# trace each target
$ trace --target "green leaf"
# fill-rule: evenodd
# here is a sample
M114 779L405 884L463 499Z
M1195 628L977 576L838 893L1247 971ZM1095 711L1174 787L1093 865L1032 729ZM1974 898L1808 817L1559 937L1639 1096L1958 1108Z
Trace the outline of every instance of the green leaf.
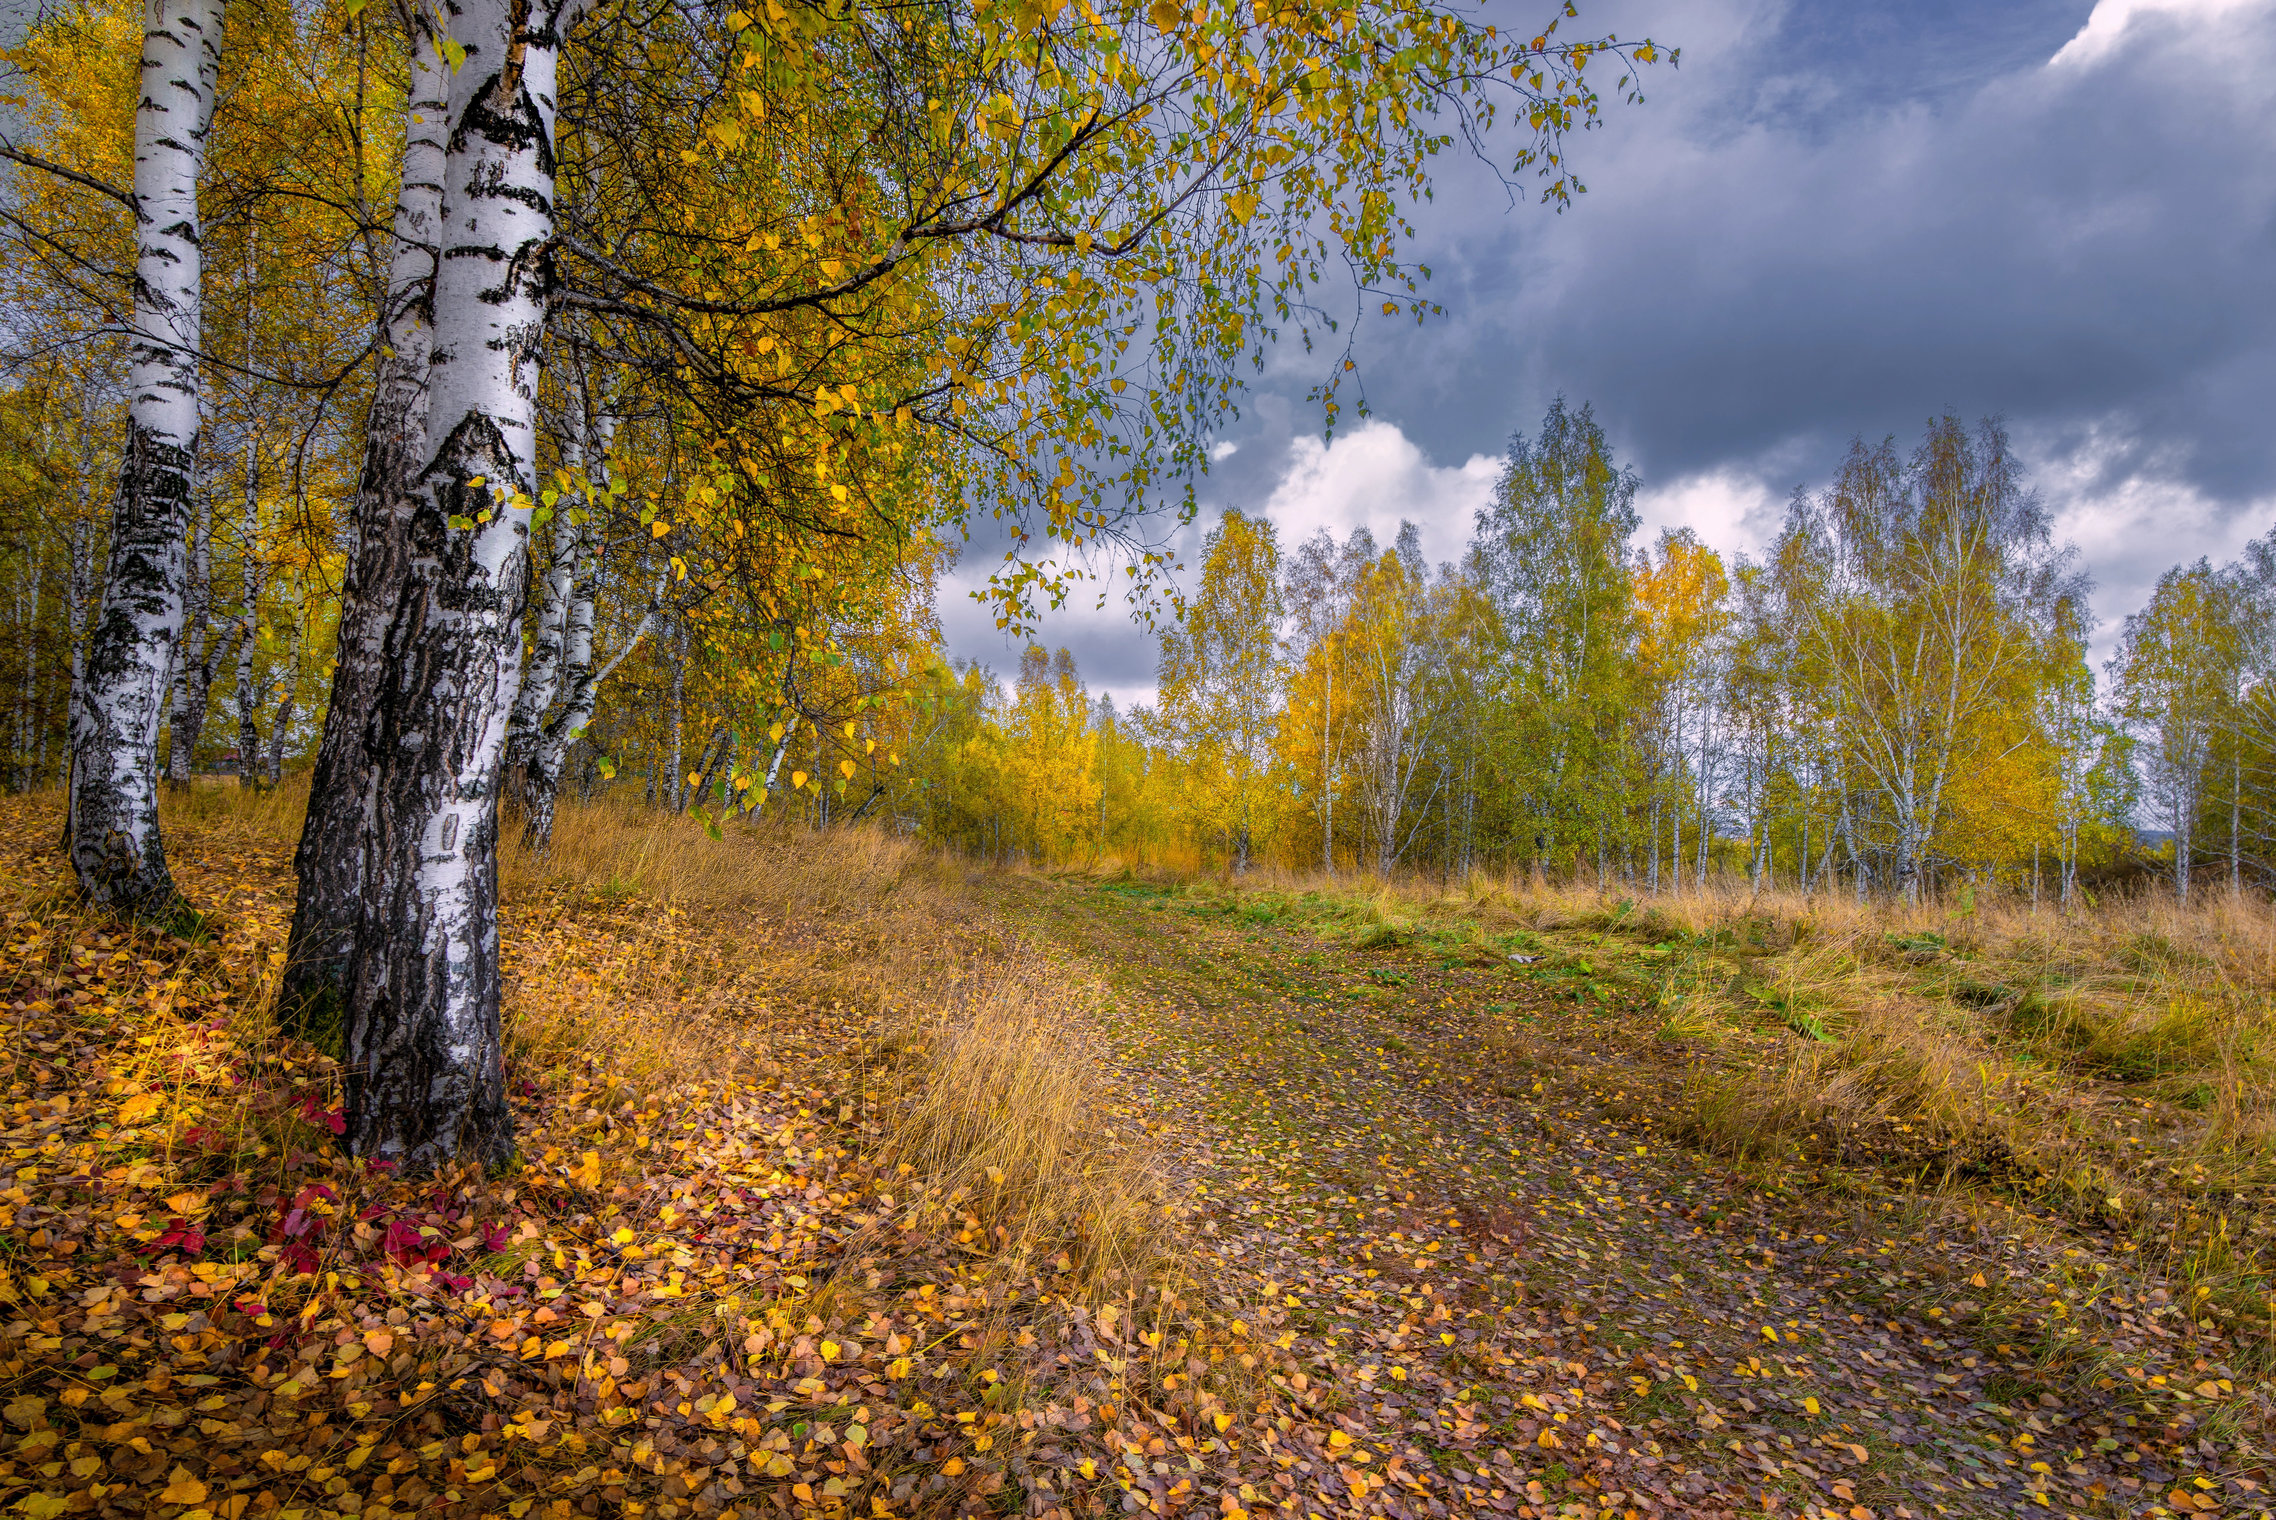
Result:
M464 63L466 56L466 48L448 35L440 39L440 45L446 62L453 73L457 72Z

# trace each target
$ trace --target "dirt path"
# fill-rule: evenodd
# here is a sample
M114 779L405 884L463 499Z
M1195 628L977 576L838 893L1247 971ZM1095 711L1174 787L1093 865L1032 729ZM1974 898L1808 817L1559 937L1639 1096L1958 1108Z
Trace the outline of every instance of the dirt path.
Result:
M2116 1342L2110 1376L2069 1387L2020 1345L1979 1343L1963 1330L1978 1259L2014 1274L2060 1267L2034 1257L2024 1220L1930 1233L1896 1202L1764 1198L1669 1136L1684 1071L1645 1011L1600 998L1587 982L1550 983L1412 950L1377 952L1144 889L1025 882L1001 889L1005 914L1114 989L1107 1022L1128 1109L1161 1129L1202 1212L1197 1279L1300 1359L1284 1391L1392 1458L1376 1467L1282 1473L1280 1495L1396 1513L1951 1515L2266 1513L2259 1477L2217 1435L2224 1368L2193 1356L2146 1302L2137 1320L2102 1306L2138 1337Z

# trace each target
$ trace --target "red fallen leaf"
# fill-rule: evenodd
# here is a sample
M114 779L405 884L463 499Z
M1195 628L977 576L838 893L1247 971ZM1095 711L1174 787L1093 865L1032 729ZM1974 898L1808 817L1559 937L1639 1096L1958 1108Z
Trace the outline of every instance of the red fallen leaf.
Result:
M326 1128L335 1136L343 1135L346 1129L344 1114L324 1108L320 1098L312 1094L303 1097L299 1106L299 1114L309 1122Z
M485 1249L492 1253L502 1252L510 1240L510 1233L503 1221L483 1226L483 1240Z
M169 1219L167 1229L156 1239L138 1248L143 1254L161 1254L170 1250L177 1250L186 1255L197 1255L203 1251L206 1237L201 1227L176 1217Z
M438 1241L431 1244L420 1225L405 1219L397 1219L389 1224L382 1238L382 1252L401 1265L434 1264L446 1259L450 1253L448 1245Z

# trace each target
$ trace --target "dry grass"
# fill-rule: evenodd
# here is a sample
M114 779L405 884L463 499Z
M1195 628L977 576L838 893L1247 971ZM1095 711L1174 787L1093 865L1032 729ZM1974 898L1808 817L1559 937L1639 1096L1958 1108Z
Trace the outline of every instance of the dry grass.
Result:
M1025 952L976 986L955 1006L910 1016L886 1031L875 1049L882 1068L916 1076L883 1147L884 1158L934 1207L955 1219L959 1243L980 1245L1009 1262L1052 1262L1100 1294L1159 1275L1165 1264L1164 1175L1149 1147L1100 1123L1105 1101L1088 1007L1100 989L1070 986L1064 972Z
M1475 874L1459 884L1425 876L1388 883L1261 869L1244 878L1153 876L1160 889L1214 901L1228 915L1300 921L1368 949L1412 949L1475 961L1522 950L1563 964L1585 957L1590 978L1657 1016L1656 1035L1689 1053L1682 1127L1694 1142L1777 1180L1953 1197L1977 1188L2051 1209L2072 1227L2121 1243L2215 1318L2258 1331L2276 1359L2276 914L2265 900L2214 891L2184 908L2161 888L2105 896L2068 912L1979 891L1920 905L1857 900L1847 892L1758 891L1735 879L1677 895ZM1520 1040L1482 1055L1527 1080L1536 1054Z
M779 1069L785 1055L776 1021L797 1012L835 1025L901 1014L952 994L958 976L1005 948L954 894L955 877L928 851L876 830L731 829L716 841L695 821L624 805L561 806L551 851L542 858L523 848L509 819L500 853L506 1034L511 1058L539 1073L581 1060L602 1066L629 1096L661 1094L741 1068ZM205 849L234 842L289 849L305 816L306 781L259 793L211 781L165 797L168 822L195 827Z
M816 1065L858 1073L855 1108L886 1116L872 1161L980 1261L1069 1272L1102 1302L1160 1280L1166 1263L1162 1172L1141 1137L1102 1129L1092 1010L1100 988L1075 985L1027 948L1006 944L960 890L962 874L931 851L878 831L733 830L715 841L696 822L632 808L563 806L547 856L524 851L510 827L501 860L508 1049L517 1071L602 1073L623 1098L646 1101L738 1071L805 1079ZM169 817L195 826L206 840L290 845L305 811L305 789L258 793L209 784L168 798ZM255 956L266 990L241 1004L262 1022L276 973Z

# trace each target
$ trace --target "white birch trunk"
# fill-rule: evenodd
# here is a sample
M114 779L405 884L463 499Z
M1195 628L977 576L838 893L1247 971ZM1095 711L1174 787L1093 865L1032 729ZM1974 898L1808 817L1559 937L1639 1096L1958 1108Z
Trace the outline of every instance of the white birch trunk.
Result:
M222 47L221 0L147 0L135 135L136 272L130 340L128 436L112 518L104 591L71 717L74 778L69 852L80 887L99 906L136 913L163 912L177 896L166 866L157 810L157 751L183 613L184 527L193 490L199 425L202 251L197 189Z
M346 986L347 1139L355 1152L422 1171L463 1156L496 1165L513 1154L500 1033L496 905L498 792L505 737L521 674L519 618L528 570L527 540L535 486L535 406L553 217L554 85L564 6L464 0L451 15L451 37L467 56L450 81L441 242L434 278L426 465L412 508L406 581L385 636L386 678L362 739L375 767L362 860L363 898Z
M1333 841L1334 777L1333 751L1334 719L1334 674L1333 653L1322 643L1323 684L1322 773L1323 870L1332 877L1335 872Z
M562 443L562 463L573 484L552 518L552 555L544 580L533 631L531 651L509 724L506 765L509 775L518 779L535 748L541 721L557 697L573 592L581 567L585 534L591 519L590 498L582 483L588 464L585 446L586 418L580 395L572 385L568 423Z
M683 753L685 708L686 627L684 621L675 621L672 637L672 677L668 748L669 770L664 794L667 810L675 814L684 811Z
M296 615L284 663L292 669L292 678L283 690L267 742L265 761L265 784L273 789L282 781L283 757L296 704L299 684L299 656L298 619Z
M20 604L23 638L22 651L23 665L17 702L16 745L18 764L18 789L28 791L37 784L34 735L39 665L38 654L38 618L44 590L46 559L44 544L32 548L24 572L24 592Z
M574 495L564 498L554 519L554 555L546 577L530 660L509 726L506 761L508 784L518 787L523 809L524 843L541 854L549 848L562 767L568 749L589 722L603 673L593 671L593 642L601 534L588 474L605 470L615 420L606 413L590 417L581 395L573 394L570 425L563 451ZM619 662L648 630L649 618L644 618L616 657ZM558 698L562 710L547 719Z
M75 487L76 501L69 539L70 547L67 618L69 681L66 709L66 726L76 711L84 678L91 601L94 593L93 561L94 541L89 484L93 473L91 434L91 387L82 383L78 437L79 465ZM75 816L76 770L67 736L65 762L66 810L65 838L68 842L71 818Z
M765 796L771 794L776 785L780 768L791 740L795 733L800 714L794 709L785 724L782 738L778 741L766 770L762 787L762 803Z

